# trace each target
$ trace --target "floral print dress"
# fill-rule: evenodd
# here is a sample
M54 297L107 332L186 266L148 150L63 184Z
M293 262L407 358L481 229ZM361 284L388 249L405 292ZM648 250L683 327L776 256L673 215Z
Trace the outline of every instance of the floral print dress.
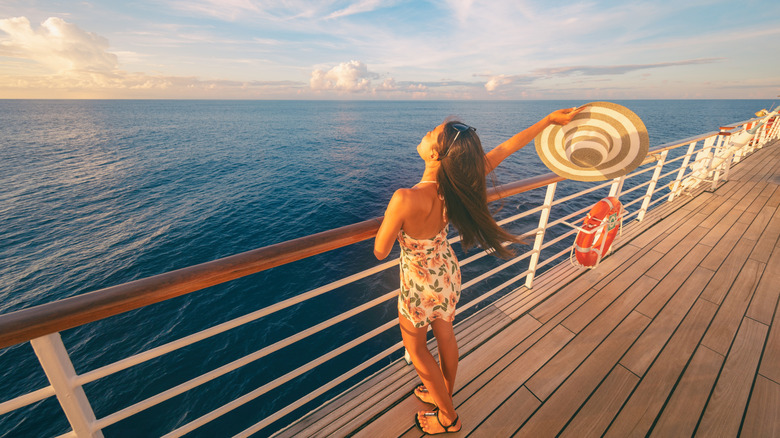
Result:
M460 298L461 286L461 274L458 262L447 239L448 226L445 226L434 239L413 239L402 230L397 234L401 250L400 261L400 278L401 284L398 305L400 314L412 322L415 327L423 327L439 318L452 322L454 318L456 305Z

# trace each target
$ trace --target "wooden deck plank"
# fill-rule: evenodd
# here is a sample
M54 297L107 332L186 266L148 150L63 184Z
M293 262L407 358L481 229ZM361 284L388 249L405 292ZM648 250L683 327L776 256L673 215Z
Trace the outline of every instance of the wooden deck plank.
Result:
M647 297L638 305L637 310L650 317L654 317L666 304L674 293L686 280L691 273L696 270L697 264L707 253L711 249L704 245L697 245L691 249L685 255L667 274L663 276L661 282L654 292ZM645 275L652 276L650 271Z
M558 433L566 426L567 422L617 363L623 353L651 320L636 312L631 312L599 347L543 405L536 411L515 436L520 437L529 437L552 436Z
M752 223L755 218L757 214L752 212L744 211L742 215L740 217L737 222L740 223L745 224L749 226Z
M743 184L729 199L732 200L738 200L742 201L749 197L752 191L756 184L757 183L752 181L747 180ZM734 208L744 211L748 205L742 204L736 203L738 204L734 204Z
M630 288L614 304L604 303L605 308L608 304L608 309L601 314L546 364L525 384L538 399L544 400L582 363L632 310L635 306L655 285L656 281L648 277L643 277ZM599 301L599 295L595 295L590 301Z
M774 207L777 208L780 204L780 185L777 185L772 195L771 195L769 200L768 200L766 205L770 207ZM776 184L778 183L773 183Z
M777 208L769 222L758 239L753 251L749 257L763 263L767 263L770 255L774 247L780 243L780 216L780 208Z
M741 431L741 435L747 437L776 437L780 436L780 422L770 420L780 418L780 384L767 379L759 375L756 380L754 388L750 400L745 420Z
M775 382L780 383L780 312L775 311L774 317L772 323L761 361L759 370L759 374Z
M731 252L744 233L747 229L749 225L738 220L717 243L718 251L713 251L702 261L701 266L705 267L711 270L716 271Z
M469 438L485 438L508 437L512 435L516 430L519 424L522 424L538 407L541 403L527 388L523 386L510 396L496 411L480 424L476 430L469 434ZM463 436L462 434L455 434Z
M718 191L712 194L712 198L699 209L697 213L711 214L724 202L733 197L744 188L747 183L740 181L732 183L730 182L725 184L725 186L720 187Z
M697 256L704 258L710 250L710 247L703 245L698 245L699 240L706 234L707 229L702 227L698 227L693 230L683 239L677 241L677 245L665 252L664 256L647 271L647 275L662 281L669 274L677 270L681 270L690 272L701 259ZM689 257L693 247L696 252L696 258Z
M749 227L745 233L744 238L750 240L758 240L759 238L767 228L768 224L776 210L775 208L769 207L763 207L757 214Z
M750 205L745 211L748 212L757 213L767 206L770 199L774 193L777 186L764 182L761 191L758 196ZM772 208L771 206L768 208Z
M483 373L484 369L483 361L495 362L501 357L505 355L508 349L506 345L508 341L527 338L536 331L542 325L529 316L525 316L502 331L499 336L494 337L484 343L484 348L480 349L479 355L470 354L460 361L456 384L457 388L463 386ZM396 411L407 409L412 406L416 409L408 412L415 412L426 407L410 393L420 382L416 374L412 370L412 375L405 389L404 394L405 399L400 407L392 408ZM392 430L396 427L392 415L388 414L372 422L358 435L370 437L385 430ZM411 424L405 423L405 428L397 434L405 432Z
M731 180L718 187L715 192L704 192L709 193L720 199L716 202L721 202L731 196L746 183L735 175L731 175Z
M717 223L724 219L727 214L733 210L735 210L738 200L733 198L729 198L724 201L717 207L715 211L709 214L699 213L699 215L704 215L704 219L699 224L703 227L709 229L713 228Z
M780 294L780 248L776 248L768 257L768 262L754 295L747 312L747 316L765 324L770 325L777 306L778 298Z
M743 213L743 212L736 210L732 210L720 221L714 226L710 230L700 241L702 243L714 247L724 235L737 221Z
M687 197L692 200L679 208L691 212L698 212L704 204L710 201L718 195L711 192L704 192L694 197ZM734 182L729 185L733 186Z
M499 300L494 304L509 317L514 320L521 316L538 304L542 302L552 295L557 293L562 285L568 284L587 272L568 263L561 263L546 272L538 280L534 282L533 289L529 289L524 286L519 287L505 297Z
M459 415L469 419L468 423L464 422L461 433L466 434L475 428L482 420L487 418L506 400L510 398L517 388L539 369L574 337L573 333L558 325L534 345L482 387L480 390L456 407Z
M488 316L483 316L475 320L475 326L481 326L481 329L470 330L467 334L461 335L459 339L459 348L461 357L470 353L475 349L481 346L486 340L494 335L513 321L493 305L489 305L484 310L490 309L493 313ZM471 316L480 316L481 312ZM484 329L491 326L489 331ZM455 336L459 336L457 332Z
M516 297L511 301L503 302L496 304L510 319L514 320L518 319L537 304L556 292L554 288L548 288L540 289L536 288L529 290L523 286L512 293Z
M690 210L682 210L699 199L696 197L689 197L677 197L671 202L665 202L658 204L652 209L647 212L641 222L635 219L624 223L623 235L626 238L617 240L619 246L621 241L630 241L642 234L649 228L654 227L666 220L679 214L682 215L690 213Z
M619 267L608 272L605 270L602 274L602 278L593 287L600 290L620 276L626 270L635 269L644 270L648 269L662 257L663 253L654 250L655 245L664 239L667 234L662 234L657 236L651 241L636 251L632 251L630 256L624 257L624 263ZM636 264L640 259L644 259L641 264ZM628 247L635 246L633 241ZM653 250L654 254L648 254Z
M582 276L560 290L554 295L544 301L529 312L536 319L543 323L550 321L556 315L569 306L586 292L591 290L590 286L592 286L594 279L590 277Z
M319 409L309 414L292 427L280 434L280 436L296 436L300 434L327 436L334 434L341 430L351 430L369 421L384 410L382 400L399 398L409 392L417 377L412 367L408 366L403 362L397 362L351 389L348 394L342 394ZM489 306L483 312L474 315L456 326L456 334L461 341L461 350L465 352L482 343L483 339L502 326L501 319L509 320L496 308ZM432 352L436 357L437 351L435 339L428 342ZM376 382L382 382L379 386Z
M701 417L712 389L720 372L725 357L701 345L697 350L674 391L652 431L651 436L661 438L676 436L692 436Z
M561 438L576 438L601 436L604 432L638 383L640 378L620 365L616 365L611 372L567 426L560 435Z
M735 340L734 345L727 358L700 423L695 436L707 437L718 436L737 436L741 424L767 332L767 326L751 319L745 317Z
M543 325L528 314L522 318L527 321L529 328L533 328L532 332L523 334L523 336L502 335L496 339L496 347L501 355L493 361L481 361L482 372L474 378L470 379L456 390L455 400L465 400L478 391L496 375L505 369L558 325L563 318L573 310L566 310ZM581 303L576 301L569 306L573 309L578 307ZM587 293L578 300L588 299L593 293ZM485 367L485 363L490 363L489 367ZM516 323L509 327L514 328Z
M739 275L723 301L713 321L712 325L705 335L701 343L724 356L727 354L742 319L747 309L764 269L764 264L749 259L744 265ZM717 285L718 280L716 275L714 281Z
M621 363L628 369L640 376L644 375L647 370L673 334L675 330L697 300L703 287L709 282L714 273L704 268L699 267L690 275L660 314L655 317L648 328L626 354ZM667 287L662 281L651 293L665 294Z
M744 194L733 207L736 210L741 210L746 212L750 212L749 209L750 206L759 196L766 184L765 182L761 182L759 181L754 184L747 193Z
M713 279L711 286L702 292L702 297L716 304L721 304L724 298L732 286L752 251L755 245L755 241L741 239L735 246L733 251L728 254L724 261L717 269L717 273ZM712 252L718 251L721 248L715 247ZM702 267L706 265L707 259L702 263ZM708 265L708 269L712 268Z
M607 257L600 264L601 269L587 270L579 270L580 275L573 281L567 284L561 290L561 285L558 285L558 290L555 295L538 305L531 311L532 315L541 321L546 322L562 308L568 305L574 297L569 291L583 291L595 286L598 290L608 281L610 281L619 273L626 270L625 266L633 263L638 257L635 255L643 250L636 246L632 242L621 249L621 257Z
M698 215L700 212L692 212L685 210L678 210L662 220L636 238L631 242L636 245L642 247L654 240L657 235L664 234L667 236L673 232L683 224L687 223L692 218Z
M705 330L714 315L716 308L714 304L700 299L695 304L676 332L647 373L605 434L608 437L622 438L630 436L644 436L648 433L673 387L682 372Z
M599 293L564 320L562 324L570 330L576 333L580 332L588 325L596 319L608 306L617 305L620 301L620 297L631 292L631 289L646 282L653 284L646 292L656 285L658 281L647 276L643 276L631 285L627 286L619 282L610 283L599 291ZM632 298L635 295L631 294ZM647 280L653 280L649 282Z
M696 240L698 241L708 231L710 227L703 226L699 227L708 216L700 213L697 213L680 224L673 229L664 240L657 244L654 249L663 253L667 253L680 246L680 242L686 239L698 228L700 228L701 236Z

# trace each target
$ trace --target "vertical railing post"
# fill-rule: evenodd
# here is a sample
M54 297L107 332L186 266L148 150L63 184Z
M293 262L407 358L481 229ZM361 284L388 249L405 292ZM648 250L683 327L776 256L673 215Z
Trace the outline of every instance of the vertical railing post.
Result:
M55 391L58 400L73 430L77 437L103 437L101 430L93 431L92 427L95 422L96 418L82 387L73 383L76 377L76 373L59 333L53 333L30 341L35 352L47 377Z
M757 131L754 136L755 142L755 147L757 148L761 148L763 143L763 138L765 129L765 125L761 125L757 130Z
M525 286L529 289L532 289L533 282L535 275L537 266L540 256L541 249L544 239L555 193L557 185L557 181L548 185L542 210L541 209L539 224L535 239L534 246L531 255L529 265L529 273L526 278L526 282Z
M713 166L716 160L718 152L726 137L730 137L730 133L721 130L717 137L717 143L713 145L715 138L708 142L709 138L705 140L702 151L705 156L709 156L709 162L706 169L703 170L704 174L700 182L704 182L714 174L713 170ZM713 186L712 191L716 188Z
M769 131L767 128L767 126L765 122L760 128L758 133L757 134L757 135L759 139L759 147L763 147L764 143L765 145L768 140L769 136Z
M697 142L692 142L689 146L686 154L684 158L681 166L679 170L676 178L672 185L668 200L667 202L671 202L676 196L679 196L679 190L680 192L682 178L689 163L691 158Z
M734 152L734 155L732 160L732 164L735 164L742 160L741 159L746 153L747 144Z
M770 140L780 135L780 115L775 115L772 120L772 127L770 131L769 138Z
M651 181L649 185L641 207L636 219L638 221L642 221L651 201L652 195L654 191L660 176L665 161L668 154L668 150L666 150L661 153L657 163L655 167Z
M712 175L712 183L709 191L716 191L720 178L721 170L724 165L730 167L730 162L732 158L730 152L728 155L720 157L720 154L729 150L732 138L730 137L725 143L724 141L721 147L716 147L707 173L708 178L711 173Z
M752 154L755 150L757 147L757 141L758 137L754 134L750 139L745 146L746 149L748 154ZM755 122L743 125L744 130L752 129L758 123L756 122Z
M620 198L619 197L622 192L623 186L626 177L625 175L618 178L615 178L610 188L609 196L614 197Z
M730 151L729 156L724 159L724 164L725 166L723 172L723 176L722 180L725 182L729 182L729 175L731 166L734 164L735 151Z
M724 135L723 133L720 133L715 136L709 137L704 141L701 151L703 155L708 155L713 147L716 141L717 140L721 139Z
M719 148L723 142L725 138L729 134L725 132L724 128L722 128L718 136L717 135L717 140L716 144L714 144L714 148ZM713 145L709 145L712 146L713 146Z
M767 124L772 123L772 126L766 130L766 142L767 142L773 139L777 130L778 115L774 117L772 117L767 120Z

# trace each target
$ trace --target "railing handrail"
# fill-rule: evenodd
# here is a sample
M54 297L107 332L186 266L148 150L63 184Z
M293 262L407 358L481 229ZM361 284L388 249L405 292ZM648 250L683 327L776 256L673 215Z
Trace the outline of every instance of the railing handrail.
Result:
M0 315L0 349L31 340L48 334L62 331L197 291L229 281L366 240L375 236L383 218L378 217L372 219L248 251L238 254L106 288ZM565 180L551 172L499 186L490 190L487 199L491 202ZM653 155L695 141L723 133L723 131L714 131L654 147L648 153L645 163L655 161ZM759 118L733 124L738 127Z

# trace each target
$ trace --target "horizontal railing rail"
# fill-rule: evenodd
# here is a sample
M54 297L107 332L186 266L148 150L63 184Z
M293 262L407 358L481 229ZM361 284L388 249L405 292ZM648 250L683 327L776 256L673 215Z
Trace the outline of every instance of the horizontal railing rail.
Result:
M380 217L174 271L7 314L0 315L0 349L30 340L52 385L0 403L0 415L55 395L59 400L76 436L97 436L106 427L277 351L394 298L399 290L391 291L320 323L195 378L99 419L95 418L81 386L285 309L397 265L399 261L386 262L259 310L82 374L76 374L59 336L59 332L213 286L309 257L354 244L374 237L381 223ZM572 238L576 231L567 227L567 222L585 213L589 208L581 208L550 221L550 210L557 206L609 187L611 196L625 196L637 192L641 195L624 203L625 210L641 202L641 207L625 214L625 219L634 218L640 221L646 211L663 200L671 201L683 191L682 183L687 179L696 178L695 184L711 181L714 189L721 177L728 178L728 168L742 156L778 135L780 125L775 117L770 131L764 125L741 150L731 150L730 134L742 132L762 118L735 123L730 127L654 147L641 165L656 164L615 180L602 183L555 200L556 185L564 179L553 172L495 187L489 194L489 202L546 187L547 195L543 204L499 221L503 225L540 214L539 225L525 234L536 239L532 249L463 282L464 290L518 263L529 259L528 268L459 307L459 314L524 279L526 287L531 288L536 272L569 253L568 247L540 260L541 252L548 249L556 250L564 240ZM318 358L171 432L168 436L180 436L315 368L342 353L380 334L393 326L397 321L390 320ZM401 348L397 342L312 392L309 397L323 394ZM244 433L261 430L304 404L306 400L300 399L260 421ZM649 180L623 189L624 182L653 171ZM487 252L480 252L460 261L465 266L485 256ZM688 145L688 152L667 160L668 152ZM697 164L707 167L703 178L695 176L703 172L689 169ZM663 173L663 166L682 161L680 166ZM545 234L562 227L563 231L545 241ZM657 184L670 178L676 173L676 178L668 184ZM662 191L668 191L667 195L652 198ZM703 139L703 146L697 150L695 146ZM701 153L706 156L697 161L695 157Z

